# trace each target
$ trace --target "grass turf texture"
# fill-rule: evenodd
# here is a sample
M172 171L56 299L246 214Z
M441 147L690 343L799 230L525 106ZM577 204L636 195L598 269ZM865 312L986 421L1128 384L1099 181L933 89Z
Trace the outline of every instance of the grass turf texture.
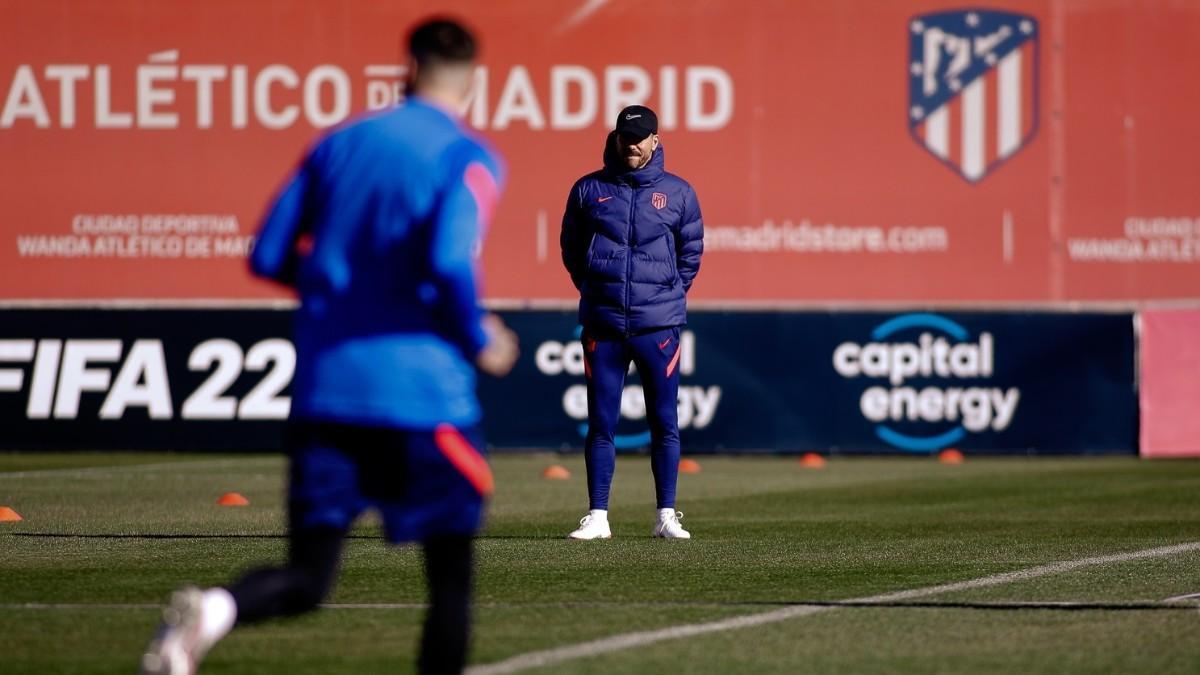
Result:
M1055 562L1200 540L1200 462L1141 462L1130 458L976 459L951 467L926 459L838 459L821 470L803 469L794 458L701 458L703 473L680 476L680 507L695 538L687 542L650 539L654 503L648 460L637 457L619 459L610 517L615 535L611 541L573 542L563 538L586 509L582 459L547 455L501 455L493 459L499 489L478 547L480 567L472 664L486 664L523 653L620 634L771 611L792 603L844 600L974 578ZM0 524L0 673L131 673L169 590L183 582L217 585L255 564L283 559L283 459L270 456L0 454L0 504L16 509L26 520ZM1023 672L1193 672L1200 659L1200 611L1122 608L1200 591L1200 552L1093 566L1007 584L926 597L918 607L840 608L758 627L680 639L554 665L538 672ZM212 652L201 673L391 673L412 671L422 609L417 606L382 609L333 608L300 618L236 630ZM377 522L368 517L351 535L340 582L328 602L417 604L426 599L418 549L384 547ZM1021 602L1087 602L1093 609L1000 608L992 604ZM568 481L543 481L539 472L550 463L564 463L574 476ZM229 490L249 497L250 507L218 507L213 502ZM50 609L23 606L49 603L72 605Z

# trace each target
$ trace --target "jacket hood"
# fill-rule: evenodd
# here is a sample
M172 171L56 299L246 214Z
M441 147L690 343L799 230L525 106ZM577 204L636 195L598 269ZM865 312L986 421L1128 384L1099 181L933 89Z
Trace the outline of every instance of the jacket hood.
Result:
M617 181L630 183L637 186L649 185L658 181L665 172L665 153L664 146L661 142L648 163L642 168L635 170L629 169L617 152L615 139L616 131L610 131L606 139L603 153L604 173Z

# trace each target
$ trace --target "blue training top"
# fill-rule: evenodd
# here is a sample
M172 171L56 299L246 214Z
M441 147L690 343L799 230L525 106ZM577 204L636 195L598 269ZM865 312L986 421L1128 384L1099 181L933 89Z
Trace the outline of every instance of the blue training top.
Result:
M263 223L250 261L253 273L296 287L302 303L294 321L297 364L292 393L292 418L411 429L430 429L441 423L468 425L478 422L481 414L475 391L474 359L486 342L477 295L476 263L481 237L499 195L503 169L498 155L441 107L414 96L399 108L368 115L328 133L319 141L280 194Z

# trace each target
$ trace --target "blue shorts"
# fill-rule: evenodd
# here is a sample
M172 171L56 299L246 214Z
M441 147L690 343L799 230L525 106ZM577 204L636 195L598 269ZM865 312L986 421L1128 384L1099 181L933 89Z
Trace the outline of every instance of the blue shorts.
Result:
M348 529L365 509L376 508L382 515L387 541L395 543L426 540L435 535L474 535L481 525L485 500L491 495L493 478L482 452L482 434L477 424L463 430L444 424L433 430L403 430L300 421L288 425L286 448L290 458L289 515L292 531L319 528Z

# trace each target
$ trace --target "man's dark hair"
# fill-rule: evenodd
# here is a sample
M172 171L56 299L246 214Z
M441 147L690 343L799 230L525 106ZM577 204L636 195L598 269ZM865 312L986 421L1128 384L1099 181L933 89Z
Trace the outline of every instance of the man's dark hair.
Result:
M426 65L436 63L469 63L474 61L477 51L477 43L471 32L458 22L447 18L435 18L424 21L413 29L409 37L409 52L419 65Z

